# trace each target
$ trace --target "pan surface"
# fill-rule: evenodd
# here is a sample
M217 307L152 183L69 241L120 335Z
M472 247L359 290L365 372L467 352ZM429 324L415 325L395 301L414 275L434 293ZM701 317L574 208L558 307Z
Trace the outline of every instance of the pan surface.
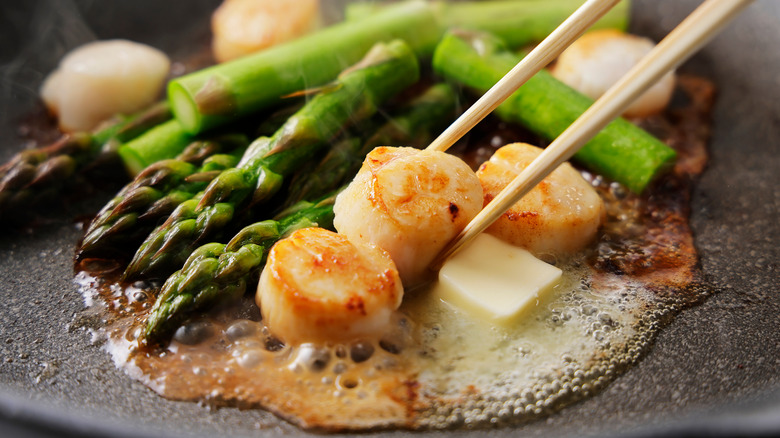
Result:
M714 117L710 164L694 194L692 222L704 272L716 293L699 306L682 311L661 333L649 354L600 393L546 418L515 429L447 432L454 435L609 436L780 434L780 295L777 291L780 232L780 11L780 2L765 0L754 4L683 69L714 79L719 91ZM272 436L304 433L266 412L231 409L210 410L197 404L164 400L114 367L108 355L91 340L90 328L100 324L99 317L84 310L83 300L72 281L72 255L81 232L76 219L95 212L111 194L97 192L82 197L74 193L53 204L32 226L0 231L0 436L108 435L113 436ZM183 59L206 46L208 39L208 15L217 0L202 0L117 2L44 0L24 2L3 2L0 6L0 160L5 161L25 146L18 128L30 114L41 113L36 91L44 76L67 50L93 39L126 38L148 43L168 52L174 59ZM699 1L634 0L632 30L659 40L696 6ZM405 432L384 432L380 435L405 436Z

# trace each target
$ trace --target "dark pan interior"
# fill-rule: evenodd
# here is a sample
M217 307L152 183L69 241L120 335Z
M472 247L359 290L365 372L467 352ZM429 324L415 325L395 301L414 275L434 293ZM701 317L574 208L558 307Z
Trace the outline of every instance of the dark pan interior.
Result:
M780 434L780 296L777 292L780 185L780 1L757 1L727 30L683 68L712 78L719 86L709 167L695 191L692 222L705 273L717 292L700 306L683 311L660 335L651 351L635 366L594 397L518 429L447 432L456 435L502 436L520 433L526 436L616 436ZM101 321L84 311L83 301L72 281L72 252L81 232L76 219L95 211L106 199L107 193L92 193L84 200L58 202L32 226L0 231L0 436L215 436L272 436L303 433L263 411L212 410L190 403L165 401L116 369L105 352L91 342L90 328ZM123 37L150 43L179 58L204 47L208 39L207 19L216 1L202 0L120 2L46 0L0 3L0 159L5 160L24 147L17 128L29 113L41 110L35 94L42 79L65 51L90 39ZM635 0L632 27L637 32L659 39L700 2L696 1ZM385 432L380 435L404 436L406 432Z

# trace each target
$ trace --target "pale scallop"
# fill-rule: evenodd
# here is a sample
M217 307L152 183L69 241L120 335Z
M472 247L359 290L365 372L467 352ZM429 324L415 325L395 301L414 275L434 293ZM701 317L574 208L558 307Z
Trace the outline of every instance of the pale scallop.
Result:
M554 76L571 87L596 100L602 95L646 55L654 48L655 43L650 39L613 30L597 30L584 35L576 41L560 55L552 71ZM669 72L628 107L624 115L630 117L644 117L660 112L667 106L673 92L675 84L675 72Z
M218 62L225 62L299 37L319 27L320 23L320 11L319 0L225 0L212 15L212 30L213 34L212 47L215 58Z
M267 263L261 275L256 298L265 322L273 334L288 344L342 342L356 339L377 338L388 330L394 312L400 304L403 296L403 287L392 260L384 250L363 242L350 242L346 237L321 228L305 228L297 231L273 246L269 253Z
M334 208L336 229L351 239L370 242L388 251L395 263L405 286L409 287L428 280L431 274L428 265L447 243L457 235L479 211L482 205L482 188L475 174L465 162L452 155L435 151L422 151L412 148L378 147L368 155L355 179L337 198Z
M541 259L548 259L577 252L593 241L606 215L604 203L595 190L570 164L564 163L549 175L488 228L487 232L509 243L525 248ZM543 151L539 147L521 143L514 143L502 147L476 172L483 187L486 205Z
M58 115L60 128L65 131L86 131L95 128L100 122L117 114L126 114L135 112L151 104L159 97L170 67L170 61L164 53L149 46L125 40L109 40L89 43L74 50L63 58L58 68L47 77L41 89L42 98L51 111Z

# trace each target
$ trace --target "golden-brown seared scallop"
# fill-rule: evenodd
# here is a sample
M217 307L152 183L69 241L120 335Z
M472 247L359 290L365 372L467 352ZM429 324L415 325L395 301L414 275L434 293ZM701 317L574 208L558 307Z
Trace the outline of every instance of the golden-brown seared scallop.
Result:
M443 152L423 151L412 148L378 147L368 155L355 179L338 197L334 206L335 218L334 224L337 230L351 239L371 242L387 251L395 262L404 284L408 287L424 281L429 275L428 265L449 240L455 237L482 208L482 190L478 179L468 165L458 158Z
M526 248L538 257L546 258L573 253L583 248L595 238L598 229L605 219L605 208L603 202L593 187L568 163L564 163L549 175L488 228L489 233L515 245ZM488 162L483 163L477 173L484 191L486 205L543 151L539 147L521 143L513 143L498 149Z
M212 48L217 62L225 62L299 37L317 28L320 23L319 0L225 0L212 16L212 29L213 35Z
M308 342L338 342L381 335L389 328L392 314L400 305L403 295L403 288L393 261L386 252L372 245L361 242L352 243L346 237L321 228L305 228L297 231L273 246L269 253L267 263L260 277L256 301L270 330L286 343L297 344Z

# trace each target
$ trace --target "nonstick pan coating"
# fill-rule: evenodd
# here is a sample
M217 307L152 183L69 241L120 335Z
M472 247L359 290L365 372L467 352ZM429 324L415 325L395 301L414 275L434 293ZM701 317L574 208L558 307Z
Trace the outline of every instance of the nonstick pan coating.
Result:
M778 263L780 180L780 1L758 1L720 36L683 68L715 80L719 94L714 116L710 165L695 189L692 223L706 276L717 292L697 307L684 310L662 332L649 353L602 392L549 417L514 429L445 432L461 436L615 436L780 434L780 295L778 291ZM85 198L56 202L32 226L0 231L0 436L270 436L305 433L265 412L228 409L210 410L195 403L165 401L115 368L107 354L91 341L90 328L100 324L99 318L85 311L83 301L72 281L72 255L81 232L78 219L95 212L110 194L97 191ZM51 0L1 3L0 8L0 159L4 161L24 147L17 129L27 116L41 110L36 98L39 83L66 50L95 38L127 38L155 45L180 60L208 44L208 13L217 2L204 0L114 2ZM695 1L635 0L632 30L659 40L700 2ZM381 432L389 436L407 436L408 432ZM337 6L343 2L323 0L323 4ZM444 432L429 432L425 435L444 436Z

